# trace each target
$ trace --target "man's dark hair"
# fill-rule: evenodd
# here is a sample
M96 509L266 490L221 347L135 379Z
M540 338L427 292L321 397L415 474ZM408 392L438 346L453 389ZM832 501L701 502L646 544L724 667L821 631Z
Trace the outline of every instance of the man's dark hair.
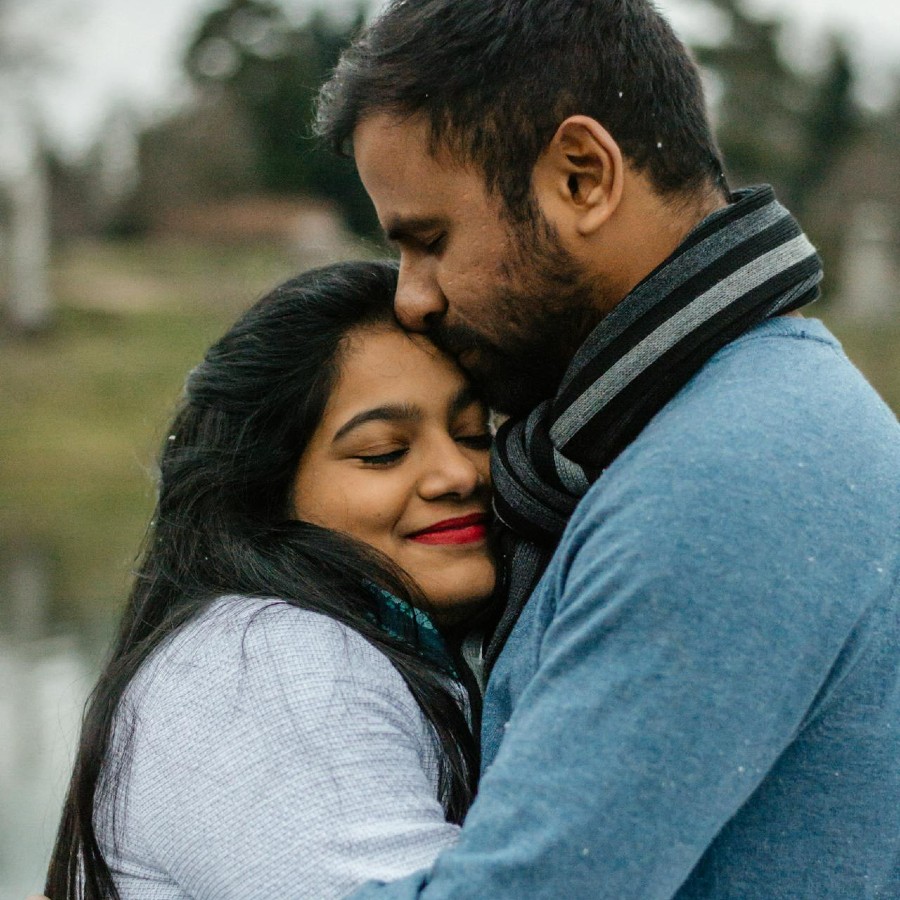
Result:
M614 137L628 161L648 177L660 195L682 194L717 185L725 192L720 156L708 122L698 69L685 47L649 0L393 0L343 55L333 75L320 93L317 132L340 152L347 152L354 130L363 119L375 113L424 116L430 125L432 153L443 144L462 162L476 165L483 171L488 190L499 193L513 218L525 218L531 209L531 171L563 120L581 113L599 121Z

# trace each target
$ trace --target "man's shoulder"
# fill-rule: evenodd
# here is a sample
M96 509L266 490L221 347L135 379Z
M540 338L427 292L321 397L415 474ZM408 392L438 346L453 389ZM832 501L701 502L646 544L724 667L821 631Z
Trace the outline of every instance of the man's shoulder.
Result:
M863 433L893 435L895 446L900 446L900 431L895 417L843 351L840 344L820 321L783 316L762 324L719 351L662 410L635 444L640 445L682 433L688 443L716 445L727 439L746 445L772 446L779 454L789 445L827 436L826 450Z
M784 318L767 322L727 346L708 362L653 420L607 472L611 481L638 475L648 489L658 481L663 491L686 479L706 484L711 492L739 478L754 478L762 489L774 479L792 482L804 467L803 490L814 489L817 474L823 487L862 471L871 479L896 482L900 460L900 427L896 418L843 352L838 342L818 320Z
M743 560L756 554L781 559L786 572L798 571L808 558L820 556L816 548L845 544L864 556L897 558L890 541L896 532L900 502L900 424L843 353L838 343L820 323L799 318L767 323L722 350L670 402L594 484L573 515L560 550L571 559L587 543L613 541L680 566L709 553L743 569Z

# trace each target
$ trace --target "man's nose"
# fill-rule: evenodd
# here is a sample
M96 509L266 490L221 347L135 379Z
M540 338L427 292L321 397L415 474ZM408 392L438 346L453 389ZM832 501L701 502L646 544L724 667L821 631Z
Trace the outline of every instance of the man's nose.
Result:
M440 289L428 261L412 261L401 258L397 289L394 305L396 317L404 329L415 332L428 332L435 320L440 318L446 312L446 299Z

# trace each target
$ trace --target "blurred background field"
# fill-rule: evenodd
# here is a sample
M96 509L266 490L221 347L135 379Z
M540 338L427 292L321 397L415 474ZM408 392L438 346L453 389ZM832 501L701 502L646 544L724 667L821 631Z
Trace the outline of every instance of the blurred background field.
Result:
M188 371L236 315L269 288L300 269L337 259L388 252L378 239L373 214L349 164L316 147L309 134L313 96L341 49L371 10L348 2L317 11L307 2L165 0L158 13L179 7L183 29L171 41L173 85L165 102L117 93L75 138L58 127L67 120L46 97L68 96L63 35L87 9L74 0L0 0L0 852L0 900L18 900L41 883L81 704L109 636L153 502L154 459ZM900 46L879 58L843 20L791 18L772 4L735 0L673 0L665 5L703 64L713 113L734 186L771 180L821 249L828 272L823 300L808 313L823 318L895 412L900 411ZM893 1L868 0L891 19ZM97 16L112 15L107 0L95 0ZM140 6L118 0L118 13Z
M54 328L28 341L6 342L0 360L0 374L4 387L4 409L0 437L0 531L4 546L45 553L56 616L79 617L108 613L121 602L128 562L135 553L153 496L153 459L186 372L201 359L204 349L255 296L293 271L285 254L257 249L218 251L213 247L158 241L154 243L78 244L60 254L51 271L56 304Z

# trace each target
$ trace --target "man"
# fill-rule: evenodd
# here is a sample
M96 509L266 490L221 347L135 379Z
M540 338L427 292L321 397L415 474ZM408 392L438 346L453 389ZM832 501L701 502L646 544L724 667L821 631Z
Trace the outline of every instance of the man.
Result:
M498 436L494 470L498 515L506 527L510 605L486 650L491 673L484 706L482 783L457 845L430 870L396 884L365 887L358 897L493 898L900 898L900 427L821 324L795 312L817 296L820 261L797 224L766 187L730 195L704 110L698 74L683 46L647 0L396 0L347 53L321 98L320 130L338 146L350 146L385 231L401 250L398 319L451 351L499 410L513 415Z

